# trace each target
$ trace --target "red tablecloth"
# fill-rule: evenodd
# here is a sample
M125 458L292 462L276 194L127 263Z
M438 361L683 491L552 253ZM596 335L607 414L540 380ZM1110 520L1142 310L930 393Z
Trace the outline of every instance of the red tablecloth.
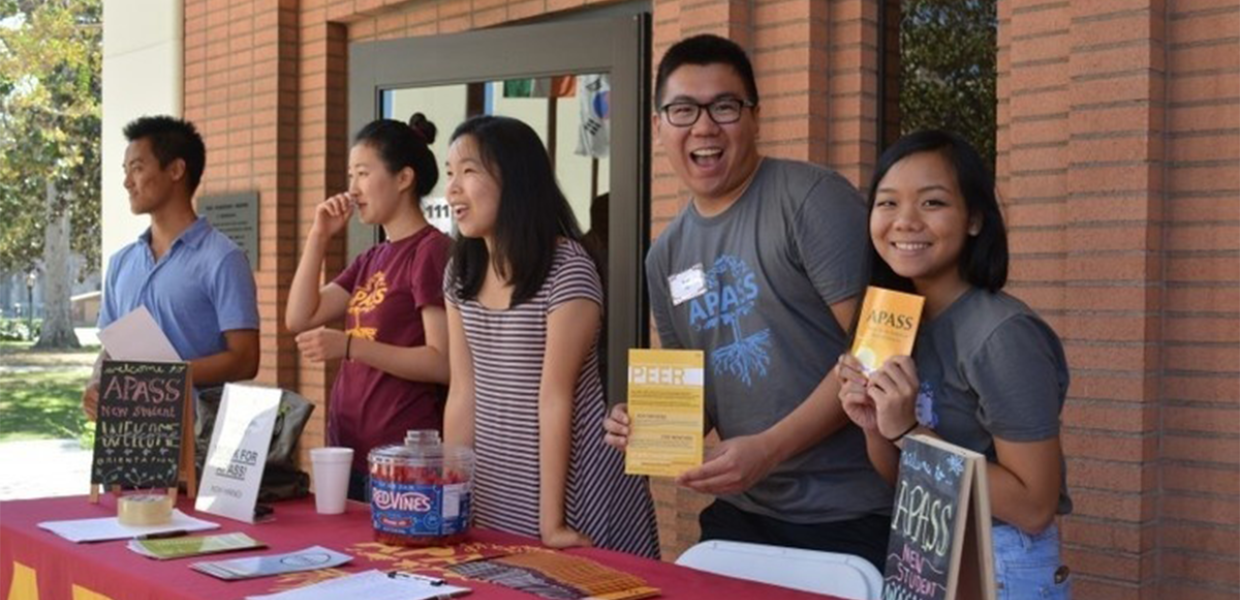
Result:
M369 569L391 570L402 568L431 574L445 566L432 555L374 544L367 505L350 502L345 515L325 516L316 514L311 500L276 503L275 520L255 526L192 511L192 503L183 499L179 507L188 514L221 524L222 528L198 535L241 531L268 544L268 549L165 561L149 559L126 549L126 540L78 545L36 526L42 521L115 516L115 500L109 494L96 506L83 497L26 500L0 503L0 591L7 600L126 600L231 599L283 590L325 577L323 571L233 582L226 582L189 569L191 562L295 551L313 545L321 545L354 556L354 561L338 569L349 574ZM710 574L666 563L598 549L572 549L568 553L588 557L612 568L636 575L663 591L663 598L716 600L735 599L824 599L820 596ZM530 600L537 597L480 581L462 582L475 591L467 597L478 600ZM470 539L480 545L538 545L537 540L493 531L475 530ZM36 581L37 597L28 592L32 578Z

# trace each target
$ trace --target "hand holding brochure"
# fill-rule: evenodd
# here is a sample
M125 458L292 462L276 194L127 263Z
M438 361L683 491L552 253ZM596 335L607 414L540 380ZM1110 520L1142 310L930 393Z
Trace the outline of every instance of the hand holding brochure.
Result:
M701 464L703 455L704 419L704 353L699 350L652 350L630 349L629 354L628 413L630 420L630 434L626 451L626 475L676 476Z
M851 352L861 363L867 375L880 368L892 356L911 355L924 304L924 297L871 286L867 290L863 303Z

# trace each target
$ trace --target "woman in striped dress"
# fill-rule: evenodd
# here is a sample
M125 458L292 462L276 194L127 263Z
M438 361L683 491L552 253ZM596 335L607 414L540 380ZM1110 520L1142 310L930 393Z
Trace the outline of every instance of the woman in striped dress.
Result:
M444 282L448 311L451 384L445 416L446 444L472 445L477 455L473 500L475 522L479 526L537 537L548 547L595 546L651 557L658 557L657 525L645 478L624 476L622 455L605 446L599 424L607 411L598 369L597 342L602 321L602 292L598 272L580 242L579 227L556 181L546 152L535 132L522 122L506 117L482 116L465 121L453 134L448 159L448 200L460 232Z

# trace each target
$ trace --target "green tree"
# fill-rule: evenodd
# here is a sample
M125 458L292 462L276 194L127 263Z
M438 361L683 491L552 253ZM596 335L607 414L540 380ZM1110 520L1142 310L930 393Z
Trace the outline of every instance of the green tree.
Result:
M903 0L899 37L901 71L899 104L901 133L910 133L919 129L936 128L954 131L972 142L993 169L995 160L997 22L995 1L991 0Z
M70 248L86 258L86 272L98 271L100 246L101 0L0 0L0 215L0 270L28 271L42 266L46 317L39 345L46 347L76 346L68 312L68 261Z

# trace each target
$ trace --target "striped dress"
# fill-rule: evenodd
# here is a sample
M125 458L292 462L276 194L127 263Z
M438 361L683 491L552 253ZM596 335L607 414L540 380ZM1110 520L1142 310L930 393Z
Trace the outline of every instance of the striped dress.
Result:
M603 304L601 287L595 266L586 251L575 241L560 242L549 276L535 297L517 306L502 310L488 309L475 300L461 302L451 284L444 295L460 311L473 362L475 381L475 440L476 462L473 499L475 523L480 526L539 538L539 437L538 398L546 340L548 315L566 302L581 298ZM566 489L566 520L569 527L588 536L596 546L653 558L659 557L657 526L646 478L623 475L623 455L604 444L602 422L607 409L597 364L597 347L593 348L582 366L575 391L571 425L572 439Z

